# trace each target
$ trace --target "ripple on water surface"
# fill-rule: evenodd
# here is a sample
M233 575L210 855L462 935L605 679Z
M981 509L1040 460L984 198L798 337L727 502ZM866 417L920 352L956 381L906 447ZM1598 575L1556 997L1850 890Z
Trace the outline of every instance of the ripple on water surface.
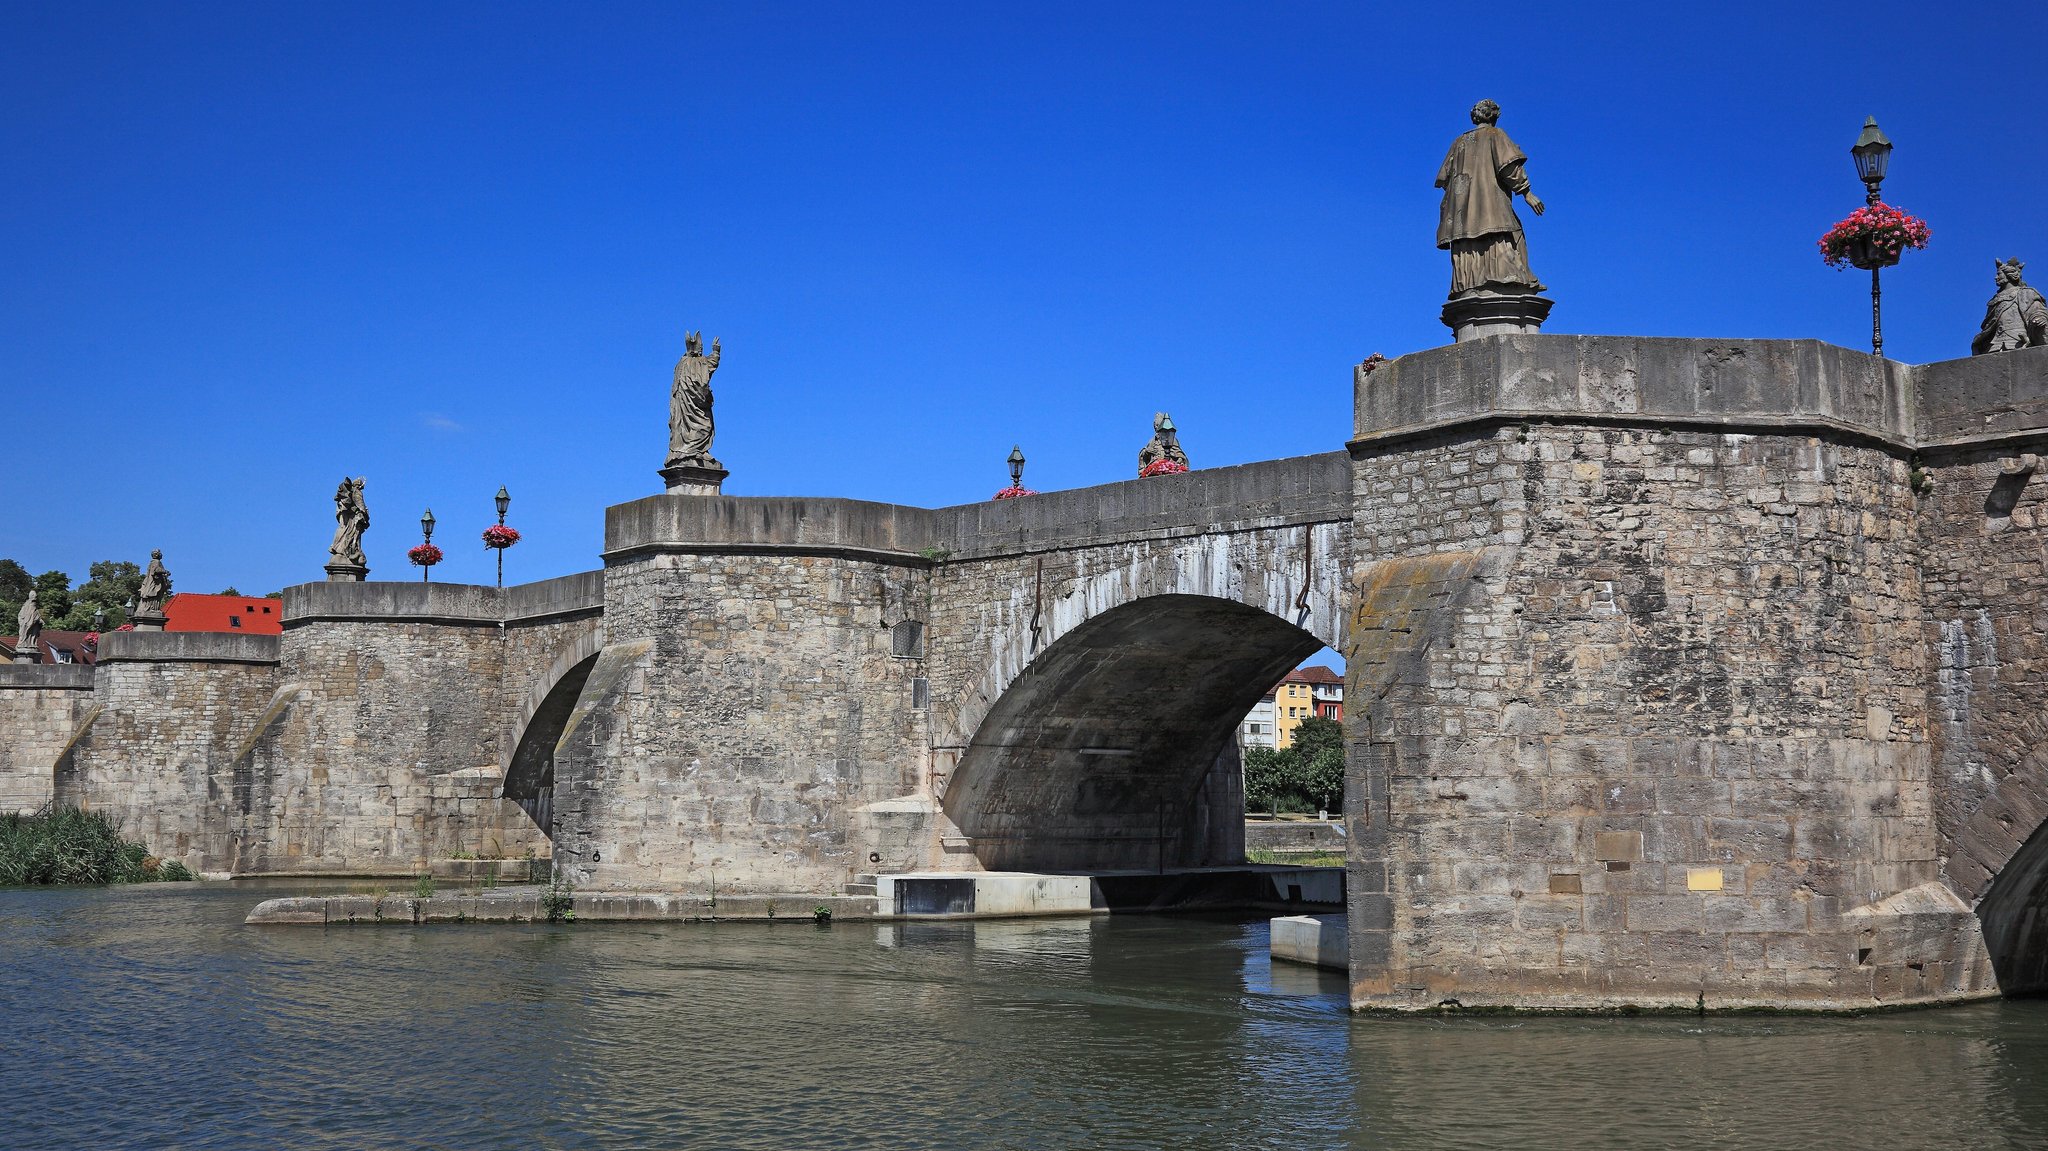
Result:
M9 1028L0 1060L0 1147L1041 1148L1120 1147L1311 1148L2038 1146L2048 1142L2048 1008L2023 1002L1858 1019L1354 1020L1344 1009L1341 979L1266 962L1264 923L1186 917L877 925L451 925L428 928L246 928L239 919L256 900L280 891L216 885L82 891L0 891L0 995Z

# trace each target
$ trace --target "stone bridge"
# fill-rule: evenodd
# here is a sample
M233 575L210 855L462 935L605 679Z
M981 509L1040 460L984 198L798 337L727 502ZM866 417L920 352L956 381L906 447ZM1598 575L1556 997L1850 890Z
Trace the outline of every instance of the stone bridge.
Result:
M1267 684L1326 643L1346 656L1352 994L1358 1006L1846 1006L1943 1000L2048 987L2048 769L2043 604L2048 578L2037 456L2048 435L2048 349L1912 367L1813 342L1539 336L1486 337L1355 372L1356 421L1346 451L955 508L923 509L828 499L660 495L608 509L602 571L511 589L415 584L311 584L287 590L283 637L116 634L97 669L0 667L0 801L30 807L51 797L116 812L132 833L207 870L241 874L407 872L448 856L545 854L586 889L818 893L887 871L1164 869L1239 861L1242 802L1233 728Z

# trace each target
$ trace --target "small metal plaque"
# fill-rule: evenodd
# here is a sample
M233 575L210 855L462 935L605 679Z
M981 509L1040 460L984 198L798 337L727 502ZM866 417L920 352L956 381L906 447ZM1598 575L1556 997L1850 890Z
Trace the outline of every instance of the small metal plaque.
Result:
M1722 869L1717 867L1699 868L1688 868L1687 877L1688 891L1719 891L1723 889L1724 878Z

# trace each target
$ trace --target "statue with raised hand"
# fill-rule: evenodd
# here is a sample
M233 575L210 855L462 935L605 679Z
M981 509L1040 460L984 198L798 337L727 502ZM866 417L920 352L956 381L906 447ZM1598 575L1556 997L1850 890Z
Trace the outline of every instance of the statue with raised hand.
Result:
M723 467L710 453L714 436L713 398L710 382L719 364L721 351L719 341L714 339L709 355L705 355L700 332L686 333L686 352L674 367L670 414L670 446L665 466L671 468L682 466L716 469Z

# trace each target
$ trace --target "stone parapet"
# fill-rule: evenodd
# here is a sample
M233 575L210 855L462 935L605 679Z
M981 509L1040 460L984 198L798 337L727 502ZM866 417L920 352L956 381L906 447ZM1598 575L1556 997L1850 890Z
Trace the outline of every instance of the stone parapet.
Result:
M603 604L603 572L599 570L500 589L491 586L420 582L308 583L284 589L282 622L287 631L314 621L351 622L376 621L449 624L453 625L534 622L555 618L600 612Z
M980 559L1054 549L1106 546L1119 543L1348 520L1351 513L1351 467L1344 452L1331 453L1194 471L1179 475L1151 477L1027 497L942 508L929 513L936 545L952 551L954 559Z
M90 691L93 685L94 667L88 664L8 664L0 664L0 691L13 690L61 690Z
M1513 334L1420 351L1392 361L1367 376L1355 391L1354 448L1368 442L1407 438L1465 424L1546 420L1711 427L1734 431L1834 431L1909 449L1915 439L1914 368L1814 340L1725 340Z
M830 556L923 566L941 551L948 559L981 559L1024 553L1345 520L1350 516L1351 478L1345 453L1335 453L1201 470L1182 475L1129 480L1014 499L931 509L833 498L656 496L607 509L605 556L610 565L652 554L736 554L776 552Z
M137 632L112 632L102 635L99 664L109 665L127 662L177 662L276 665L280 660L280 637L273 635L202 632Z
M1921 365L1915 368L1919 441L1922 448L1952 448L2017 437L2048 440L2048 348L2033 348L2004 353L1971 357Z
M746 554L772 551L927 564L917 553L931 544L930 512L921 508L836 498L657 495L606 509L604 558L609 566L653 554Z

